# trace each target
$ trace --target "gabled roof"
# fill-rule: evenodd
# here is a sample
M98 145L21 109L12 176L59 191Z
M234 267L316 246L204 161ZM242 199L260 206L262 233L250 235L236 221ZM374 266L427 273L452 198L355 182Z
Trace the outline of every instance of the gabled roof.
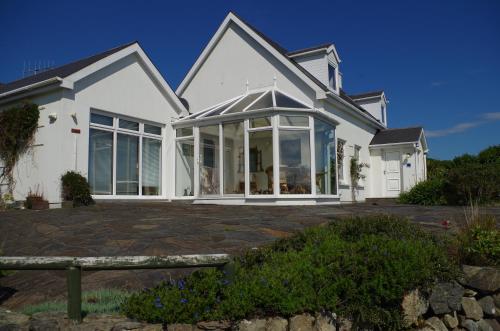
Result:
M188 113L187 109L143 50L137 41L135 41L111 49L101 53L31 76L8 83L0 86L0 101L5 100L12 97L17 98L24 95L23 93L34 93L41 87L52 85L69 89L74 89L74 83L91 74L131 54L135 54L142 63L157 85L165 98L171 102L174 110L178 113Z
M81 59L65 65L30 76L4 84L0 84L0 94L15 90L19 88L41 82L56 77L64 78L96 62L106 57L132 45L138 42L133 40L133 42L122 45L103 52L86 58Z
M313 53L322 52L324 52L328 54L332 52L338 64L339 63L341 62L340 58L334 44L332 43L325 43L327 44L323 44L306 48L293 51L287 53L287 56L291 58L299 57Z
M375 134L375 135L369 145L401 144L402 143L414 143L419 141L423 131L423 127L410 127L408 128L402 128L388 129L382 130Z
M360 111L363 115L383 127L379 121L351 99L342 91L338 96L331 92L329 88L320 81L317 78L288 55L288 50L277 43L233 12L229 12L223 22L219 27L217 31L203 50L194 64L181 82L176 91L177 95L182 95L182 93L210 53L229 25L230 21L234 23L244 30L249 30L260 38L275 51L280 55L271 53L284 63L291 65L291 68L299 71L303 75L302 79L314 89L318 88L327 95L331 95L333 98L338 97L346 103Z
M383 89L378 91L374 91L357 94L353 95L349 95L351 99L356 100L368 98L377 97L381 97L384 93Z

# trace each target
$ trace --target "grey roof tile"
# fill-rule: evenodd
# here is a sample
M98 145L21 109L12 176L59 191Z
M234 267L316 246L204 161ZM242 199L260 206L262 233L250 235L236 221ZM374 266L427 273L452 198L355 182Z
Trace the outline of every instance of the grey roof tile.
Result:
M138 42L134 41L114 48L98 54L72 62L40 73L7 83L0 84L0 94L15 90L20 88L40 82L56 77L64 78L106 57L130 46Z
M408 128L401 128L387 129L377 132L370 143L370 145L378 145L400 143L408 143L417 142L419 139L423 129L422 127L410 127Z

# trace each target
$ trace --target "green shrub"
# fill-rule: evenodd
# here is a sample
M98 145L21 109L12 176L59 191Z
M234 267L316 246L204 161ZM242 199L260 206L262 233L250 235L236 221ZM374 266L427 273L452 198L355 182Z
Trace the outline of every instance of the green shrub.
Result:
M500 231L497 226L496 218L492 215L485 215L477 213L466 219L467 223L460 231L457 237L457 245L460 258L463 263L475 265L500 266Z
M482 204L487 204L499 201L500 195L500 162L498 163L488 163L484 164L478 163L464 163L460 166L451 168L448 172L443 187L443 195L447 203L451 205L466 205L472 202Z
M94 203L94 202L91 196L89 185L85 177L78 173L73 171L68 171L61 177L63 196L64 200L69 201L73 201L73 206L90 205Z
M218 270L203 269L177 281L164 282L154 288L132 295L122 307L123 312L131 317L152 322L175 323L192 323L203 320L229 319L234 320L256 316L280 315L285 317L304 312L330 311L351 318L357 326L382 330L395 330L401 328L402 319L400 304L405 292L418 287L426 288L435 281L451 279L456 275L456 266L447 259L446 250L441 242L404 220L387 216L375 216L363 218L353 218L332 223L327 226L310 228L289 238L280 240L269 246L249 251L237 258L231 266L232 271L228 274Z
M443 194L444 182L442 179L428 179L430 180L423 181L417 184L407 192L401 193L398 200L401 203L408 204L431 205L439 205L446 204L446 200Z

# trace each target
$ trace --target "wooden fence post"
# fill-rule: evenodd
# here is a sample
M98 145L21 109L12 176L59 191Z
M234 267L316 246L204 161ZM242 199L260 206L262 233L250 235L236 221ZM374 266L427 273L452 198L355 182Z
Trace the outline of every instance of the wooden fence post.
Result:
M80 322L82 321L82 316L81 305L82 307L81 298L81 266L71 266L67 268L67 281L68 297L67 310L68 318L75 321Z

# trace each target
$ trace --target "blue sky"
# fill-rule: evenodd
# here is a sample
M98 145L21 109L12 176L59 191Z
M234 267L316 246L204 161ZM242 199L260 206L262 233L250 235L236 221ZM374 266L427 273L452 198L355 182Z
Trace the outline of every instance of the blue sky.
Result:
M248 1L230 0L192 1L22 1L0 0L0 82L7 82L21 77L24 61L53 61L57 66L137 39L172 87L176 88L229 10L234 11L284 47L291 50L328 42L334 42L341 57L345 91L352 94L377 89L385 90L390 102L388 118L390 127L401 127L423 125L427 133L431 157L446 159L466 152L475 153L490 145L500 143L500 0L397 1Z

